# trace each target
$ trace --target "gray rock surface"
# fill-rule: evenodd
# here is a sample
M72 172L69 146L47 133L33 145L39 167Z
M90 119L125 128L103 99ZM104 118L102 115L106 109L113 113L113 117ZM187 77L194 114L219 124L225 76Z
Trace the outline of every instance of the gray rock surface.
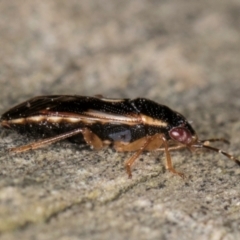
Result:
M0 2L0 113L24 100L37 95L56 94L70 94L89 95L100 94L111 97L146 97L167 105L183 114L192 122L200 138L225 137L231 141L231 146L216 144L240 158L240 14L240 0L219 1L215 0L189 1L185 0L162 1L152 0L127 0L49 1L9 0ZM154 152L143 154L133 167L133 178L129 181L124 169L124 162L131 154L115 152L111 149L96 151L66 142L62 142L38 150L20 154L8 154L4 151L9 147L23 144L34 140L11 131L0 129L0 225L1 239L188 239L240 239L240 167L220 154L206 151L192 154L185 150L172 153L175 168L186 173L187 178L184 180L167 172L164 166L164 154Z

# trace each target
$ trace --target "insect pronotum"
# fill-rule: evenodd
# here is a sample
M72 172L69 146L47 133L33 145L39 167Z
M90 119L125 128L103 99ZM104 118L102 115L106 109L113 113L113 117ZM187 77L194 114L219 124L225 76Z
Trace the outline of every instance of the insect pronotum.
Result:
M105 98L99 95L94 97L63 95L53 95L36 97L26 101L14 107L6 112L1 116L0 121L2 127L14 129L22 133L28 133L40 136L41 140L22 146L8 149L11 152L17 153L35 149L65 139L69 139L73 141L81 143L85 142L95 149L100 149L106 146L111 146L118 151L131 151L135 152L125 163L126 170L130 179L132 176L131 167L140 154L144 151L150 151L154 150L165 151L166 157L166 167L169 171L184 178L184 174L174 169L171 159L170 151L185 148L192 150L202 148L218 152L224 155L235 162L240 166L240 161L236 158L228 153L208 145L210 142L219 141L228 142L225 139L219 138L204 140L199 140L194 130L186 118L177 112L172 110L168 107L144 98L128 99L115 99Z

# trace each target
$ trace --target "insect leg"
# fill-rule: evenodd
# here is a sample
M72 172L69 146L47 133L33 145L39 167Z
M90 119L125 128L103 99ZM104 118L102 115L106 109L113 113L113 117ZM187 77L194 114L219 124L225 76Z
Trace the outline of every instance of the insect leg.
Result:
M171 172L178 175L183 178L184 178L184 174L175 170L172 165L171 157L170 154L167 141L164 136L162 139L163 140L163 144L165 149L166 159L166 169L167 169Z
M168 151L180 150L181 149L186 148L186 145L175 145L177 146L172 146L168 147ZM156 151L163 151L161 152L165 151L165 147L161 147L161 148L156 149Z
M148 136L135 141L131 143L129 143L125 145L120 145L118 144L114 147L118 150L123 151L137 151L126 161L125 166L127 173L130 179L132 177L131 168L131 167L140 154L145 150L152 150L158 148L162 143L161 135L159 134L157 134L153 136ZM120 146L120 150L119 148Z
M139 156L146 148L151 141L151 138L150 137L146 137L146 139L144 143L136 153L135 153L126 161L125 166L127 173L129 178L132 178L131 167L132 166L134 162Z
M61 134L57 136L52 137L40 140L26 145L21 146L8 149L10 153L11 152L18 153L39 148L45 145L51 144L64 139L71 137L80 133L83 133L84 129L78 128L66 133Z
M86 142L88 144L93 147L93 148L97 150L101 149L104 145L102 140L95 134L89 129L87 128L83 128L82 134L83 134L84 139Z
M60 134L60 135L44 139L25 145L13 148L10 148L9 151L12 152L18 153L22 152L39 148L45 145L51 144L61 140L63 140L78 134L81 133L82 133L83 136L86 143L93 147L95 149L100 149L103 147L103 143L101 139L89 129L87 128L78 128L66 133Z
M115 150L120 152L131 151L138 151L145 143L147 139L147 137L142 137L144 138L141 138L135 141L130 143L128 142L124 142L118 141L114 142L114 148L117 149Z

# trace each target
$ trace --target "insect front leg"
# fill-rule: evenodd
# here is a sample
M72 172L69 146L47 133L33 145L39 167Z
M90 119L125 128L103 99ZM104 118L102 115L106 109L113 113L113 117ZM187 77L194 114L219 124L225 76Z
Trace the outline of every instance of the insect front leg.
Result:
M163 142L163 145L165 149L166 159L166 169L167 169L171 172L178 175L183 178L184 178L184 174L175 170L172 165L171 155L170 154L168 144L166 139L165 138L165 137L162 138Z

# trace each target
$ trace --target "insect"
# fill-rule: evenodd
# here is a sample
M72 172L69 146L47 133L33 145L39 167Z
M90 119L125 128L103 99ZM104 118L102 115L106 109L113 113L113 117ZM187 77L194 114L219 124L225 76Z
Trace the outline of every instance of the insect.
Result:
M41 147L65 139L69 139L73 141L81 143L85 142L94 149L100 149L106 146L110 146L121 152L126 151L133 151L134 153L125 163L125 168L130 179L132 176L131 167L135 161L143 151L149 151L156 150L165 151L166 157L166 167L169 171L184 178L184 174L174 169L171 159L170 151L185 148L192 150L203 148L221 153L238 164L240 166L240 161L236 158L228 153L208 145L210 142L219 141L227 142L227 140L219 138L217 139L199 140L193 128L184 116L168 107L144 98L128 99L117 99L105 98L100 95L92 97L64 95L51 95L49 96L39 96L26 101L14 107L3 114L0 119L1 126L5 128L10 128L18 131L21 133L28 133L40 136L41 140L25 145L9 149L10 152L18 153Z

